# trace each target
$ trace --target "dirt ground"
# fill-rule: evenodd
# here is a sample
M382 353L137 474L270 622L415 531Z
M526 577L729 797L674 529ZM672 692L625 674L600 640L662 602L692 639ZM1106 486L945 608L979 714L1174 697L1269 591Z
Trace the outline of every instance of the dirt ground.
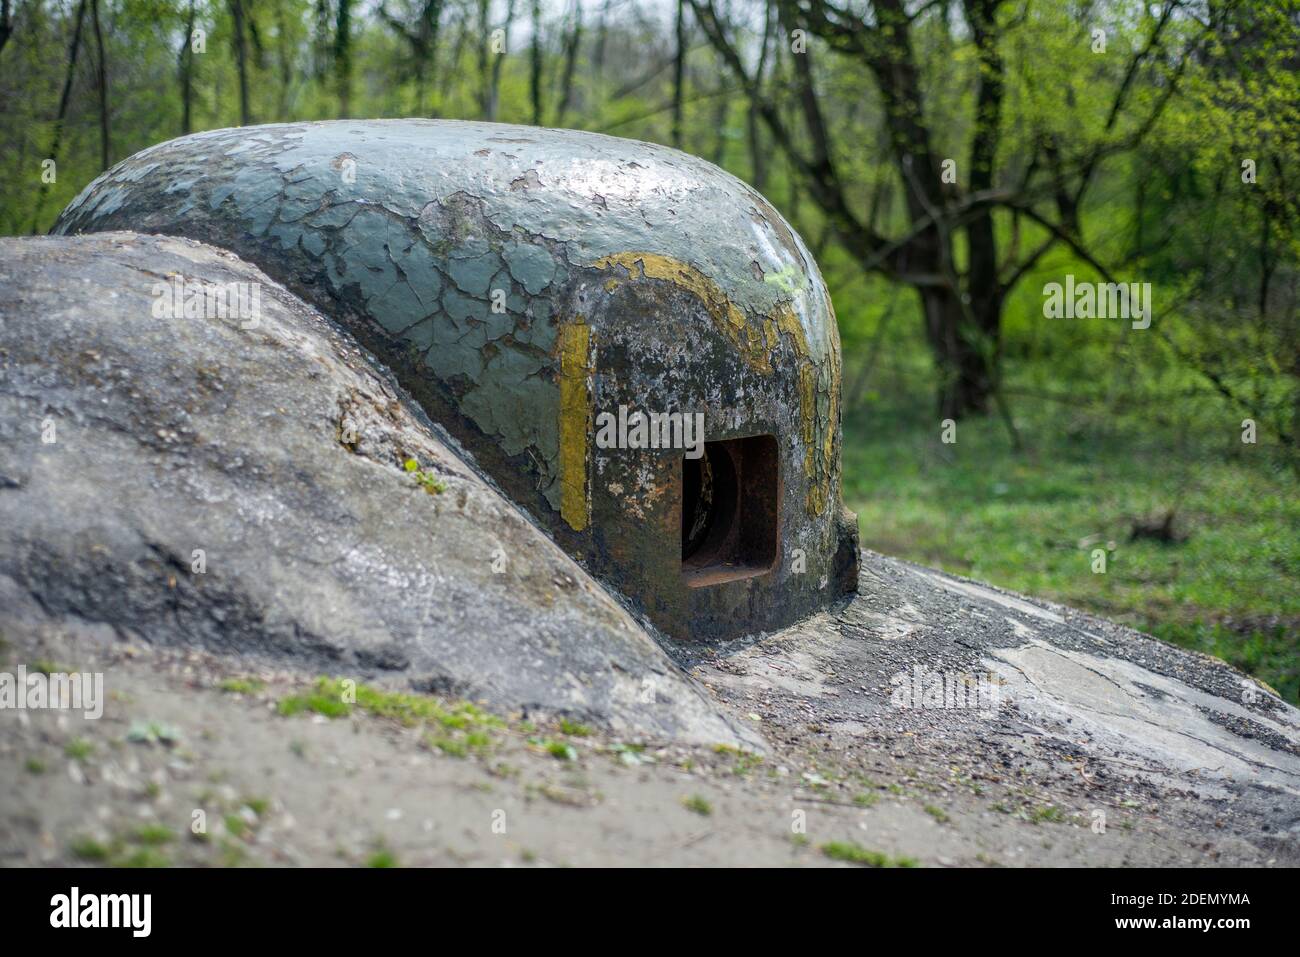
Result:
M1188 836L1203 829L1205 802L1114 775L1102 784L1071 761L1031 753L1010 761L995 752L952 754L953 727L883 731L831 723L769 683L767 693L727 690L726 676L746 668L717 655L694 671L772 743L764 755L714 748L617 741L593 729L516 713L486 731L488 741L462 755L438 745L427 720L409 724L355 707L344 717L281 713L280 702L312 687L308 676L237 664L204 653L158 650L111 640L78 646L6 647L7 668L22 663L104 672L107 702L101 719L53 710L0 711L0 862L6 866L91 864L424 866L741 865L815 866L858 863L880 866L1151 865L1294 865L1293 844L1270 847L1266 835L1239 834L1229 814L1208 839Z

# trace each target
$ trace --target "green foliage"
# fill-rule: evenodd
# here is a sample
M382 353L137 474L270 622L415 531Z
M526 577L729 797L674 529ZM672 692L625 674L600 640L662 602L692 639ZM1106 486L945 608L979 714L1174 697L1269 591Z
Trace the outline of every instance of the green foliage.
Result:
M446 490L447 486L446 482L432 469L421 469L416 459L407 459L404 464L405 471L412 474L418 485L430 494L436 495Z
M702 816L710 816L714 812L711 803L703 797L698 795L691 795L682 799L683 806L688 810Z
M1179 644L1214 654L1267 682L1293 703L1300 697L1300 519L1295 473L1276 444L1242 445L1237 420L1219 403L1174 405L1106 375L1114 399L1096 410L1083 398L1095 383L1057 380L1061 402L1013 397L1012 410L1026 448L1014 453L1001 422L975 419L958 424L955 444L941 444L939 424L904 401L865 400L845 417L845 499L858 514L864 547L1111 617ZM1132 538L1135 524L1173 508L1179 541ZM1105 552L1105 573L1093 572L1095 551ZM1150 389L1177 388L1156 381Z
M822 853L829 859L878 868L914 868L919 864L915 859L907 857L892 857L885 853L868 849L853 842L829 842L820 846Z

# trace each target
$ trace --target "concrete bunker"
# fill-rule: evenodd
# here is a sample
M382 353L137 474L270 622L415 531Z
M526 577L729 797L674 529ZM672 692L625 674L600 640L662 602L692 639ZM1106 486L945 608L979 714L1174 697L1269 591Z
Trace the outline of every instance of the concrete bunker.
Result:
M129 158L98 178L63 212L56 233L124 229L184 236L229 249L316 306L388 365L415 400L462 444L478 467L602 582L663 631L679 640L717 640L781 627L857 589L857 520L842 508L840 490L840 345L831 304L813 259L798 236L759 194L709 163L663 147L580 132L449 121L404 120L294 124L214 131L164 143ZM699 425L665 441L647 423L673 418ZM620 425L613 441L597 427L612 415Z

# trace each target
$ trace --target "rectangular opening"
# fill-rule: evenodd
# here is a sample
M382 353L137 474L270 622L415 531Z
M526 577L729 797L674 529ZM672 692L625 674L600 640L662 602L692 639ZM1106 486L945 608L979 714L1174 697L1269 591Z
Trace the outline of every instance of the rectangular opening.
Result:
M780 511L779 456L775 435L760 435L705 443L703 455L697 459L681 458L680 487L683 577L690 587L702 587L770 572L776 562Z

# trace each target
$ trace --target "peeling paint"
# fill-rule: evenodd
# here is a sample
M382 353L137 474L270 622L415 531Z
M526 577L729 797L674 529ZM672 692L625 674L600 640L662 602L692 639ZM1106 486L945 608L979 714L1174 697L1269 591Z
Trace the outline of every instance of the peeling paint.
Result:
M590 328L579 319L561 327L559 341L560 378L559 449L562 516L573 530L580 532L586 528L590 517L590 505L587 488L588 442L592 427L592 405L589 381L591 374Z

